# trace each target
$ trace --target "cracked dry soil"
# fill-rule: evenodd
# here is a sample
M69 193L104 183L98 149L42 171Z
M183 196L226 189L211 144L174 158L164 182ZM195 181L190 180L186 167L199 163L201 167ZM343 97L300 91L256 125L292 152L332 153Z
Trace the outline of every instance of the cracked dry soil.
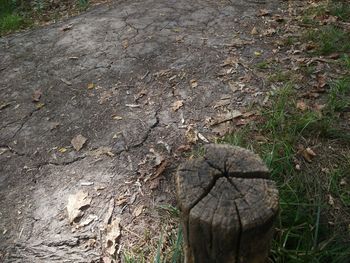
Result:
M186 130L190 127L212 141L216 134L206 120L223 112L240 109L247 105L254 99L250 94L231 89L233 84L245 75L247 69L238 64L230 76L222 77L222 61L233 55L248 61L252 58L254 49L263 48L263 44L252 40L250 34L251 27L257 22L256 11L263 8L276 10L278 1L225 1L146 0L142 1L116 1L108 5L100 6L82 15L57 24L34 30L0 38L0 87L1 91L0 128L0 261L9 262L98 262L105 255L104 238L105 223L116 217L121 218L121 236L119 240L117 260L121 260L120 254L136 241L131 241L130 233L142 233L146 227L159 235L159 225L152 209L160 204L175 204L174 199L174 187L172 176L181 159L178 147L187 143ZM80 190L89 193L93 200L83 216L96 215L98 219L79 229L69 224L66 209L68 196ZM154 155L167 160L168 165L155 188L148 179L156 174ZM74 151L70 142L77 134L81 134L89 140L80 151ZM264 92L262 84L253 78L248 85L257 92ZM213 107L224 96L231 98L223 107ZM42 94L39 102L34 103L32 97L35 90L40 90ZM180 100L184 102L181 108L174 110L171 105ZM141 206L142 213L135 215L135 209ZM72 25L69 30L61 30L68 25ZM113 202L124 198L126 202ZM112 204L112 214L108 215Z

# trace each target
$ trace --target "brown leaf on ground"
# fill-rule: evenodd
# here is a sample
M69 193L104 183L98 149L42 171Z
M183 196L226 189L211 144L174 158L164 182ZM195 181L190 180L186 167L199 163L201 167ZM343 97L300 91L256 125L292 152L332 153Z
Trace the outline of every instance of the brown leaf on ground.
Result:
M107 253L112 256L116 254L117 248L116 249L120 236L121 236L120 223L121 219L120 218L116 218L110 223L112 224L107 225L107 231L105 248Z
M150 188L152 190L154 190L158 188L160 183L161 178L156 178L150 181L149 189Z
M311 163L313 158L317 155L316 154L310 147L305 148L301 145L299 145L298 149L298 154L302 156L307 162Z
M271 14L271 11L270 11L266 9L260 9L257 14L257 16L267 16Z
M45 105L45 103L37 102L35 105L37 109L40 109L44 107Z
M223 63L222 66L222 67L229 66L233 66L239 63L239 58L237 57L231 56L227 58L226 58Z
M87 87L89 90L94 89L95 88L95 84L93 83L89 83Z
M38 90L34 91L34 92L32 96L32 101L35 102L39 102L42 95L42 94L41 90Z
M198 135L196 134L198 134L196 130L191 126L189 126L185 133L185 137L186 137L188 143L191 144L195 144L198 140Z
M177 100L179 101L175 101L172 105L172 109L173 111L177 111L179 109L184 105L183 100Z
M81 210L84 208L90 206L92 199L91 197L88 197L88 193L87 193L80 191L75 194L72 194L68 196L68 198L67 209L69 222L72 223L82 216L83 216L84 212Z
M116 205L119 206L123 206L128 203L129 198L124 196L120 196L122 197L118 197L118 199L116 201Z
M158 166L154 176L150 179L153 180L155 178L159 177L165 170L168 164L168 161L167 160L163 160L161 164Z
M309 108L308 107L304 101L298 101L296 106L297 108L298 109L304 112L305 111Z
M102 155L106 155L110 157L114 157L114 153L112 153L112 148L110 147L102 146L95 150L91 151L90 151L87 153L91 156L97 157L96 158L101 156Z
M324 75L319 75L321 74L317 75L317 88L324 88L327 84L326 76Z
M71 143L73 147L76 151L80 151L86 142L87 140L87 138L86 138L80 134L76 136L71 140Z
M196 79L192 79L191 81L190 79L190 84L192 88L196 88L198 85L198 83Z
M123 40L125 41L122 41L123 48L126 49L128 48L129 44L128 40Z
M191 150L191 146L187 144L188 145L180 145L176 150L176 152L185 152Z
M133 216L136 217L140 216L142 214L144 207L144 205L139 205L138 208L137 206L133 212Z
M252 31L251 29L251 35L258 35L259 33L256 27L253 27Z

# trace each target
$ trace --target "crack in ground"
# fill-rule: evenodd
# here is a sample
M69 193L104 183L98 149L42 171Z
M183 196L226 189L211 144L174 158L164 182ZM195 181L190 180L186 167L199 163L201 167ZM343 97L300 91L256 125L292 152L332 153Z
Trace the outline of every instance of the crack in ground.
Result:
M40 163L36 165L37 170L38 169L40 169L44 166L50 165L57 166L66 166L74 163L84 159L88 156L86 155L82 156L80 156L68 161L59 162L55 162L49 161Z
M26 123L28 122L35 112L39 111L42 108L37 108L32 111L25 117L21 120L22 122L20 126L14 134L10 139L11 140L17 136L20 132Z
M11 147L7 145L0 145L0 148L6 148L12 153L19 156L25 156L29 158L31 157L27 156L26 155L25 153L21 153L17 151Z
M158 126L159 124L159 119L158 115L159 111L158 109L155 113L155 119L156 119L155 123L150 126L146 133L143 137L141 141L138 143L131 145L127 148L132 149L133 149L137 148L142 145L146 142L152 130Z

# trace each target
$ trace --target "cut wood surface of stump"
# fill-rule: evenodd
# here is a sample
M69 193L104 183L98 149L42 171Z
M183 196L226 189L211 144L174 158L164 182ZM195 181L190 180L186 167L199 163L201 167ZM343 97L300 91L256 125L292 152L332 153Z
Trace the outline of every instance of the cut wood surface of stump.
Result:
M179 167L176 176L176 186L178 202L181 212L181 220L183 225L185 258L185 263L210 263L214 262L221 263L261 263L266 262L273 233L273 223L278 211L278 192L274 182L268 179L269 173L267 168L258 156L243 148L225 145L206 145L204 157L188 161Z

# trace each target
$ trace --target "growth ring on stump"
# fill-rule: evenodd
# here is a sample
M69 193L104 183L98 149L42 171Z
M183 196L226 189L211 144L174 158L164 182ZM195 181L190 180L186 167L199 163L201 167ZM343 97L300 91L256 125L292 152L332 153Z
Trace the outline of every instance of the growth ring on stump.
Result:
M278 211L278 192L274 182L270 180L268 170L259 157L248 150L239 147L212 144L206 146L205 153L203 157L185 162L178 169L176 176L177 199L181 212L181 220L183 225L185 258L185 263L261 263L266 262L273 233L273 224Z

